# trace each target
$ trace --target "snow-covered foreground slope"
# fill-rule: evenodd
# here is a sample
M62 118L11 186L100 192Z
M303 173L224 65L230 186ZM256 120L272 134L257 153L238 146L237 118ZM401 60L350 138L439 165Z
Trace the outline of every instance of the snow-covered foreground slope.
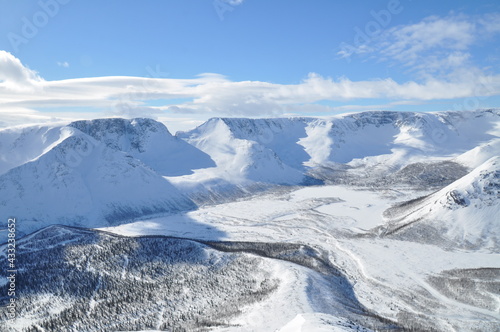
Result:
M356 299L346 278L316 250L305 245L253 242L203 242L180 238L158 237L127 238L90 230L57 226L51 226L19 240L17 254L19 260L17 278L18 310L16 319L6 319L6 308L0 309L0 323L11 331L21 331L33 329L76 331L172 330L191 331L203 330L209 327L232 331L273 331L306 316L301 325L314 326L319 320L324 327L345 329L351 327L359 327L361 331L370 331L362 325L395 328L394 324L369 313ZM7 256L0 254L0 262L7 264ZM57 279L64 275L64 282L59 284ZM5 288L8 284L1 282L0 287ZM0 295L0 301L4 301L6 295ZM41 270L40 266L51 266Z

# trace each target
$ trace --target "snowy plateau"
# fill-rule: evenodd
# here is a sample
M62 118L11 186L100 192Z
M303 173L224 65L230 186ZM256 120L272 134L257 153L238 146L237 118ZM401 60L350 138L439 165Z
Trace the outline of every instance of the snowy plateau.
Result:
M164 124L146 118L129 119L111 118L46 125L17 126L0 130L0 261L0 331L391 331L500 331L500 109L422 113L380 111L345 114L324 118L279 118L271 119L213 118L193 130L172 135ZM16 218L15 277L16 299L15 317L9 314L8 233L8 218Z

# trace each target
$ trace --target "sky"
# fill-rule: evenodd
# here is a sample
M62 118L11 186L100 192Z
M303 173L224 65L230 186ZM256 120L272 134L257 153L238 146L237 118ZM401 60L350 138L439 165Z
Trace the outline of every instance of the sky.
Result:
M378 110L426 112L500 107L500 1L353 0L349 1L315 0L140 0L50 0L28 1L0 0L0 128L13 125L108 117L150 117L164 122L172 132L190 129L211 117L330 116L347 112Z

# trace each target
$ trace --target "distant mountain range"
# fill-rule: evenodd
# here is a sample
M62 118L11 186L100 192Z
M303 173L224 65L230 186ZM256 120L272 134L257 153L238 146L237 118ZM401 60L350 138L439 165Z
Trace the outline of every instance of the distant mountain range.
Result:
M101 119L49 126L22 126L0 130L0 213L7 215L15 211L25 222L23 231L34 230L53 223L83 226L94 226L117 223L143 216L194 209L205 200L252 192L252 188L266 188L270 186L348 182L358 185L392 185L411 180L421 174L423 161L435 166L444 161L453 162L438 169L443 181L437 185L448 185L479 163L499 154L500 110L480 110L472 112L411 113L407 112L367 112L342 115L324 119L310 118L247 119L237 118L213 118L195 129L172 136L164 125L151 119ZM437 182L431 175L420 179L419 185L431 186ZM448 169L450 174L443 176L443 169Z

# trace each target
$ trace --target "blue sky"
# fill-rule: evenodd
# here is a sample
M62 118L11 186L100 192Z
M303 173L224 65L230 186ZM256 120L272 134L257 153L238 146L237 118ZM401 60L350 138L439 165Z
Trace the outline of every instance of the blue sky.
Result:
M216 0L122 1L68 0L13 1L0 0L0 71L0 125L104 116L148 116L160 119L175 129L184 129L213 116L279 116L302 115L325 116L346 112L379 109L410 111L460 110L481 107L500 107L500 3L496 1L446 1L386 0L382 1Z

